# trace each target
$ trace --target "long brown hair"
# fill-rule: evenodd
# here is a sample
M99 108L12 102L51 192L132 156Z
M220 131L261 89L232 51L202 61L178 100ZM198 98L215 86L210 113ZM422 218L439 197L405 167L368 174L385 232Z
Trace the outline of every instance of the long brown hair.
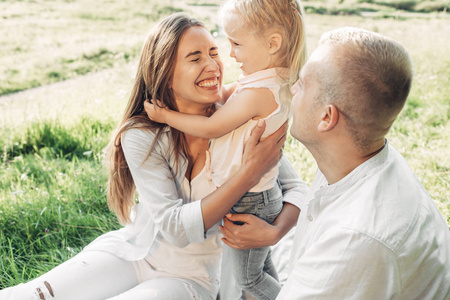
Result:
M190 28L196 26L204 26L201 22L182 13L177 13L169 16L160 21L151 31L143 47L141 54L135 81L124 115L107 148L107 161L109 165L109 176L107 192L108 206L117 215L119 222L123 224L131 222L130 215L131 208L135 205L135 185L126 161L121 144L121 134L129 128L144 128L156 131L156 136L152 148L167 125L154 122L147 117L144 110L144 100L149 99L159 99L172 110L178 111L173 92L170 87L174 70L180 40L183 34ZM185 134L170 127L173 144L172 150L176 162L180 153L189 158Z

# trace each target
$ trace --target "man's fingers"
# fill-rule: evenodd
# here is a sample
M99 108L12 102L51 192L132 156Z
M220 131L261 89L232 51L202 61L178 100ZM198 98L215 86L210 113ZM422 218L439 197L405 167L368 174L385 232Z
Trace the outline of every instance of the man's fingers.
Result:
M237 222L248 223L249 219L249 218L247 214L227 214L225 218L234 222L239 221Z
M232 235L231 231L228 228L228 226L226 227L219 225L219 228L222 233L226 239L231 239ZM225 219L224 222L226 221Z
M242 248L238 246L240 245L237 245L224 238L222 238L222 241L227 245L232 248L238 249L242 249Z
M224 223L225 227L219 225L219 228L223 235L222 241L227 245L233 248L237 249L241 249L241 247L235 242L234 238L234 234L228 229L229 227L234 225L235 226L231 221L226 218L224 218Z

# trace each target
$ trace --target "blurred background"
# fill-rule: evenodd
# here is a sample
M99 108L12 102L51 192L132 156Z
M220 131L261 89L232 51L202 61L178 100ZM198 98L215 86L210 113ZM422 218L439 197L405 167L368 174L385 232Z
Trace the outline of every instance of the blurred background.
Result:
M35 277L74 255L99 234L119 227L114 215L107 208L105 186L107 179L102 159L102 152L120 118L130 93L141 48L149 31L158 20L171 13L183 11L203 21L216 38L225 67L225 82L232 82L238 78L240 70L229 56L229 44L221 34L216 18L220 0L163 1L147 0L42 0L16 1L0 0L0 262L1 268L0 289ZM303 0L303 4L306 14L308 53L315 49L318 40L323 32L343 26L356 26L384 34L400 42L412 55L415 68L415 77L411 94L403 111L389 134L390 141L405 157L431 195L446 220L450 225L450 23L450 2L442 0L326 0L309 1ZM309 184L312 180L316 167L313 159L304 147L292 138L288 138L285 152L299 173Z

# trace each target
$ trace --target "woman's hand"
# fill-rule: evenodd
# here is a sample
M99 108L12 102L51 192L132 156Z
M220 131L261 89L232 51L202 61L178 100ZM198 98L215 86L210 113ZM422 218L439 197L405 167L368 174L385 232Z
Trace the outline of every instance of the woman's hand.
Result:
M264 140L260 141L261 136L265 128L265 123L261 120L253 130L249 139L245 146L243 157L243 163L238 172L212 193L202 199L201 204L205 232L213 226L226 215L232 207L247 191L251 189L270 168L276 166L282 155L281 148L285 140L285 136L287 131L287 123L282 126L279 130Z
M160 123L166 123L165 115L168 110L168 108L163 106L163 105L160 101L156 99L152 99L152 103L147 99L144 103L144 107L145 111L150 119L153 121Z
M241 170L242 172L246 172L248 176L248 180L252 180L253 184L254 185L259 182L262 176L272 168L276 166L283 155L282 148L286 139L286 134L288 126L287 122L274 133L262 141L260 141L261 136L265 128L265 122L262 120L259 121L253 130L248 141L244 146L243 159Z

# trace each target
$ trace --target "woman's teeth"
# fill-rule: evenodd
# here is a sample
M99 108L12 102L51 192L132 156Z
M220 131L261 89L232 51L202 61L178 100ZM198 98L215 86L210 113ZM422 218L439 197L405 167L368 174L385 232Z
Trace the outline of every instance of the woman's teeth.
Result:
M202 87L212 87L218 85L218 80L216 79L212 79L214 80L204 80L198 83L199 86Z

